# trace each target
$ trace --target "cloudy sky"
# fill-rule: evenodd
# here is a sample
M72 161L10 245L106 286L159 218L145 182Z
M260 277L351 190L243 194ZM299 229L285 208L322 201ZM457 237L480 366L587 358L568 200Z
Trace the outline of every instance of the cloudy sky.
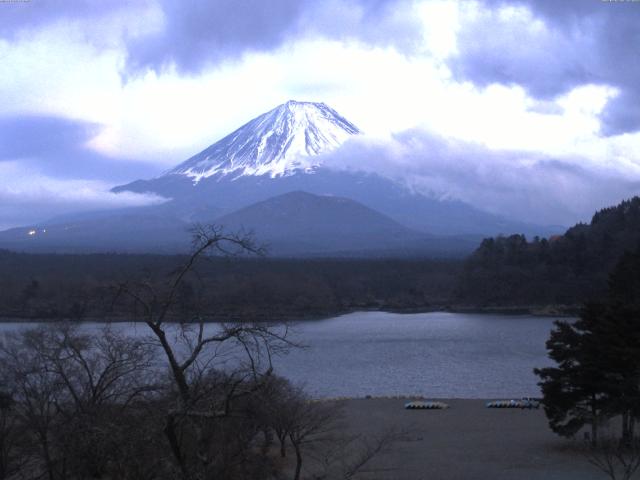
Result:
M592 211L640 192L640 1L576 0L138 0L33 0L0 2L0 228L21 225L65 212L156 202L157 198L107 193L110 187L136 179L152 177L186 159L250 119L290 99L326 102L367 133L332 161L402 177L418 189L438 197L459 199L498 213L543 223L570 224L589 219Z

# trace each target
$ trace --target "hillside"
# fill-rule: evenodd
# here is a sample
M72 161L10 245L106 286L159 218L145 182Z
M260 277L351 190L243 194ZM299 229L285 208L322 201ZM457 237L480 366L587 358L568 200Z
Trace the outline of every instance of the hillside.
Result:
M602 295L606 289L608 272L624 252L635 250L640 244L640 197L635 197L620 204L597 211L589 224L578 224L566 231L564 235L543 239L535 238L529 242L523 235L489 238L484 240L479 247L466 262L456 296L461 303L487 306L532 305L575 305Z
M480 240L475 238L437 237L409 229L392 219L351 199L326 195L316 195L300 191L294 191L259 202L217 219L215 223L222 225L229 231L251 231L268 249L270 255L295 256L303 255L320 256L390 256L465 256L474 250Z

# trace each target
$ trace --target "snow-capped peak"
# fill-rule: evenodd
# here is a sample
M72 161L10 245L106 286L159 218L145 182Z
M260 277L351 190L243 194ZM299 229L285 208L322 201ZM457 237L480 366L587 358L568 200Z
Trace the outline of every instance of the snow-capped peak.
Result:
M235 131L165 174L176 174L190 176L196 183L203 179L216 175L220 176L231 175L235 178L244 175L268 175L272 177L291 175L297 171L311 171L321 163L315 156L335 149L351 136L361 133L359 129L340 115L334 110L323 103L301 102L291 100L270 111L257 117Z

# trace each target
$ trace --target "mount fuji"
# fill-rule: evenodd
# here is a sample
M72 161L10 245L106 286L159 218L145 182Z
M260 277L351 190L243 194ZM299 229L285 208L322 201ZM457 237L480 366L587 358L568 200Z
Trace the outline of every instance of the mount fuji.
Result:
M227 176L237 177L250 175L259 176L267 175L271 178L292 175L300 171L309 172L319 166L316 157L321 154L336 149L351 136L361 133L359 129L323 103L315 103L290 101L254 119L229 135L165 174L166 175L181 175L191 178L195 184L204 179L211 177L221 178Z
M291 100L255 118L207 148L156 178L137 181L113 188L113 192L152 193L167 198L167 202L155 206L79 215L0 233L0 246L31 250L114 251L183 251L188 244L187 227L194 222L216 223L255 231L273 246L273 252L280 255L382 254L446 255L466 253L474 249L481 236L505 233L545 234L556 233L544 228L510 220L476 209L459 201L444 201L417 193L398 181L374 173L332 169L325 165L326 154L336 150L362 133L357 127L324 103L300 102Z
M261 183L271 183L266 180L279 180L272 185L285 185L282 179L295 176L298 181L307 175L316 174L322 166L322 155L337 149L347 140L362 133L357 127L323 103L301 102L291 100L257 117L196 155L156 178L149 180L139 180L123 186L114 187L113 192L129 191L154 193L173 199L177 204L186 198L191 201L205 191L204 198L197 198L211 208L217 206L223 209L244 206L245 201L240 198L238 206L227 200L236 197L229 190L241 190L237 188L226 189L228 182L245 183L237 180L257 180ZM255 201L267 198L257 194ZM215 205L210 201L216 198Z

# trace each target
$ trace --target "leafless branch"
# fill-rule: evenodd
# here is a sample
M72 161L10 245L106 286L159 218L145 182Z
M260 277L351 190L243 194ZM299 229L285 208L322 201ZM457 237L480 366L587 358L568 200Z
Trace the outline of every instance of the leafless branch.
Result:
M633 439L630 443L626 443L614 438L609 437L601 440L597 446L587 446L584 450L584 455L588 462L603 472L612 480L630 480L640 467L640 439Z

